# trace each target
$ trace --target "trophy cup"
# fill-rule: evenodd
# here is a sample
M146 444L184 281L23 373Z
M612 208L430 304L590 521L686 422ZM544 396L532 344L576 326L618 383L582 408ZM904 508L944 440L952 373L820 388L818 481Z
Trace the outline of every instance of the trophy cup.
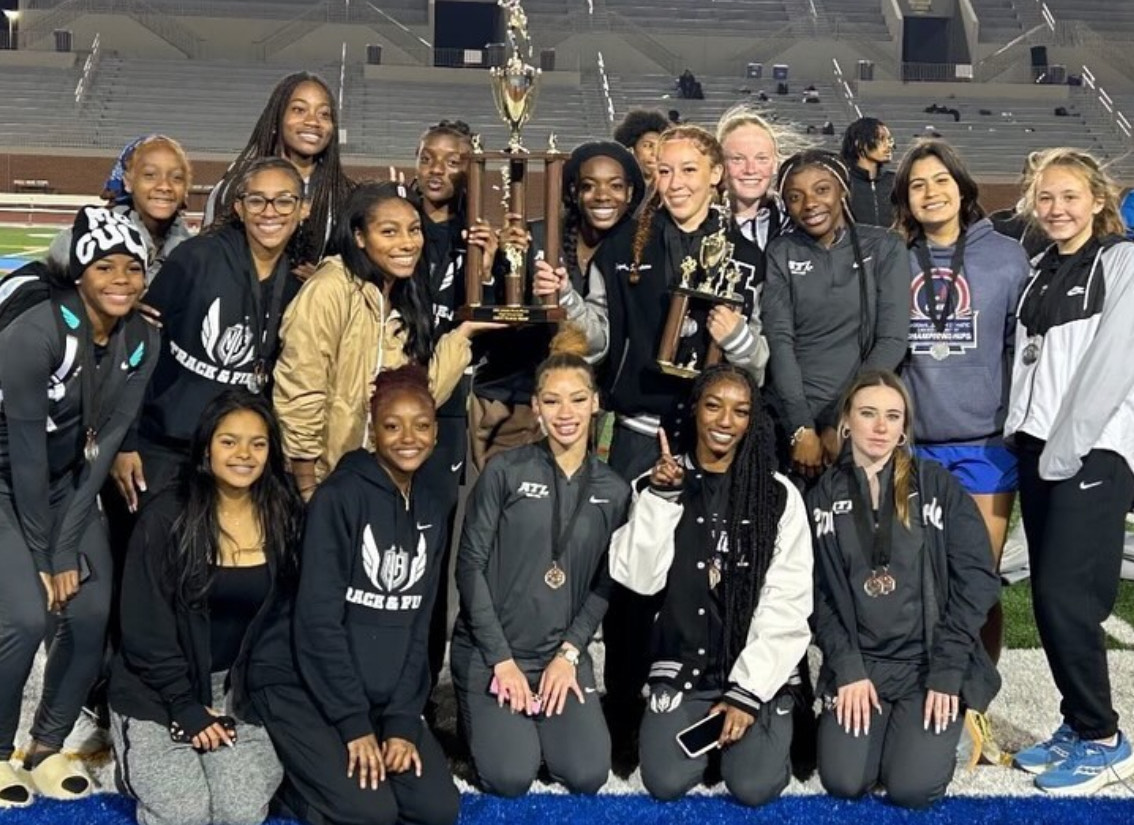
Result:
M531 153L523 146L522 129L532 116L537 95L540 70L526 62L533 52L521 0L498 0L498 5L507 12L508 57L503 66L491 69L490 78L496 110L511 132L505 151L486 151L475 141L469 169L467 207L469 228L475 227L483 215L486 168L489 161L501 161L503 212L522 216L509 224L527 230L526 178L529 167L533 162L542 163L544 172L544 218L546 226L545 258L554 266L558 266L561 250L561 201L562 169L566 157L556 149L552 134L547 152ZM508 267L504 277L503 304L485 303L483 287L493 283L491 273L484 274L481 256L469 254L466 260L466 304L458 310L458 319L521 324L539 322L557 322L565 319L565 312L558 304L558 295L545 296L539 304L527 304L526 257L522 249L506 243L501 249Z
M671 301L656 360L664 373L684 378L695 378L703 368L718 363L723 357L722 351L708 332L707 319L713 307L720 304L729 306L743 314L744 300L738 289L741 273L733 257L734 245L725 238L730 219L727 205L714 204L713 208L718 211L720 227L716 232L702 239L697 259L686 257L681 263L681 282L671 290Z

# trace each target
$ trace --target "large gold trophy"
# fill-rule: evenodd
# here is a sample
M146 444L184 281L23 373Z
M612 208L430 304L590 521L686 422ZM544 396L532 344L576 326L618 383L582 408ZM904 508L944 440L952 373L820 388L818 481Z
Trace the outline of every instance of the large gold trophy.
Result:
M545 258L555 267L559 264L561 249L561 176L565 156L557 151L552 136L546 153L531 153L522 144L522 129L532 116L537 96L540 70L525 61L533 53L525 15L520 0L498 0L498 5L507 12L507 58L503 66L491 69L490 78L497 112L511 130L507 148L502 151L484 151L476 140L469 170L468 191L468 225L471 230L483 216L484 188L486 177L486 163L501 160L502 200L505 212L521 216L510 223L527 230L526 177L531 161L542 162L544 169L544 215L546 230ZM481 256L468 254L466 265L466 304L457 313L462 320L481 320L514 324L561 321L565 316L556 295L546 296L541 304L527 303L526 259L523 250L510 244L501 248L508 268L504 276L503 304L487 303L483 298L485 285L492 284L492 273L484 273Z

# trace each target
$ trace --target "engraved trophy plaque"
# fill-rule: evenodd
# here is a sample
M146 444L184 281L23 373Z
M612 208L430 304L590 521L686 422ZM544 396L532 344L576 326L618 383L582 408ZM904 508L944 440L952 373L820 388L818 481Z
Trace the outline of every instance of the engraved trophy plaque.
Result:
M725 238L729 224L727 206L713 204L720 216L720 229L702 239L697 258L687 257L681 262L681 281L671 291L671 300L656 359L663 372L683 378L695 378L703 368L720 362L724 354L710 335L707 326L708 315L714 306L724 304L743 314L744 299L738 288L742 273L733 258L734 245Z
M510 134L507 146L503 151L485 151L476 141L470 163L468 185L468 225L471 230L483 216L484 193L488 162L500 162L502 202L505 214L520 215L511 224L527 230L527 183L529 168L537 163L543 165L544 177L543 195L546 230L545 259L558 266L561 250L561 214L562 168L567 157L558 151L552 134L547 152L531 153L523 144L522 128L531 119L538 93L539 69L526 62L533 52L521 0L497 0L507 15L507 58L503 66L491 69L490 78L495 105L502 120L508 125ZM526 302L530 293L524 249L505 243L501 249L506 266L503 282L503 303L486 303L483 287L493 284L492 273L484 273L481 255L468 254L466 266L466 305L457 310L459 319L518 324L561 321L566 317L556 295L545 296L540 303Z

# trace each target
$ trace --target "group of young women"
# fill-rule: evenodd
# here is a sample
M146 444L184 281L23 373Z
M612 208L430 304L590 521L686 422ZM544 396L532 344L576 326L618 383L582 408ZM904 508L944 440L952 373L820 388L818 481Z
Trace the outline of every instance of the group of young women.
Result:
M784 158L783 135L752 110L730 110L714 132L633 114L619 131L628 145L597 140L574 149L564 169L563 259L543 260L543 231L467 224L464 189L473 131L461 121L442 121L423 134L414 182L350 183L338 165L336 103L323 80L301 72L277 85L249 143L214 191L205 230L190 239L181 219L192 171L176 141L154 134L127 146L108 184L108 207L85 207L49 257L0 281L0 347L22 357L0 359L0 550L9 572L0 584L0 807L88 795L92 780L62 746L103 668L104 639L114 604L108 698L118 780L145 823L261 823L271 810L312 823L455 823L460 797L426 711L445 649L450 538L460 602L449 658L462 732L481 788L506 797L524 794L542 770L573 793L592 793L637 762L649 793L676 799L718 769L730 794L751 807L778 797L810 746L827 792L856 799L881 786L896 805L923 808L946 793L963 728L986 738L983 714L999 688L998 560L1017 487L1031 556L1037 623L1062 701L1063 725L1015 760L1048 793L1085 793L1134 774L1134 758L1111 701L1102 624L1115 602L1125 514L1134 500L1134 372L1127 360L1134 286L1134 247L1122 239L1116 191L1092 157L1057 148L1036 159L1023 192L1028 211L1052 243L1031 265L1017 242L992 230L962 159L940 140L912 146L893 177L893 230L855 220L852 172L840 156L808 148ZM482 254L491 291L503 271L502 243L526 250L534 297L557 293L569 319L559 331L457 321L468 254ZM49 658L30 740L12 762L23 687L43 638ZM679 370L658 362L675 287L694 303L676 328ZM466 453L479 470L460 529L454 522ZM889 156L889 133L878 123L873 136L855 132L856 152ZM614 414L608 461L596 452L599 407ZM823 654L814 686L805 654L813 641ZM601 626L606 657L600 670L590 646ZM729 300L705 299L708 281Z

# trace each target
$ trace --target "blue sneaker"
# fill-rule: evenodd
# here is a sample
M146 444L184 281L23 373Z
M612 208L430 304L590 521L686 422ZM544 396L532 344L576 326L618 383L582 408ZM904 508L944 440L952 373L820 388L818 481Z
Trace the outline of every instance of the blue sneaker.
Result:
M1069 755L1074 746L1078 741L1078 735L1064 722L1048 740L1036 744L1017 753L1012 762L1016 767L1033 774L1041 774L1053 767L1059 766Z
M1036 778L1035 783L1040 789L1054 795L1080 795L1092 793L1114 782L1124 781L1134 775L1134 752L1127 738L1120 731L1115 745L1109 747L1096 742L1080 740L1075 744L1067 758L1057 767L1052 768Z

